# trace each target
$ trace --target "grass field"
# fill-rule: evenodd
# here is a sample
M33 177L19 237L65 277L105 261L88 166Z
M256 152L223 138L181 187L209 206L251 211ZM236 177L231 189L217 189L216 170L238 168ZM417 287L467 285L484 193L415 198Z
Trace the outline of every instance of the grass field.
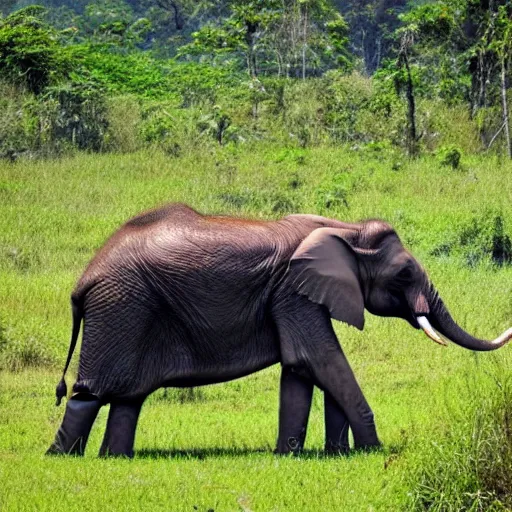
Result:
M506 249L512 226L512 165L489 156L463 158L462 170L450 170L429 157L412 162L384 152L325 148L302 150L259 146L202 150L176 158L147 152L130 155L84 155L57 161L0 163L0 438L0 510L197 510L201 511L334 510L503 510L512 505L499 489L487 485L480 469L490 467L512 475L512 460L494 451L493 441L512 445L512 434L492 428L496 418L506 417L512 366L509 347L492 354L475 354L452 345L444 350L400 321L368 316L364 333L337 323L337 333L374 412L384 448L380 452L336 458L322 456L323 425L320 395L315 397L305 454L299 457L276 457L272 453L277 433L278 370L277 366L236 382L196 389L193 395L173 390L156 392L144 406L137 435L135 460L104 460L96 458L108 410L103 410L94 428L85 459L43 457L65 410L54 406L54 388L65 359L71 326L69 294L86 263L114 229L131 215L164 202L181 200L201 211L274 218L293 212L318 213L350 221L376 216L392 222L404 242L423 263L455 318L472 334L494 337L512 324L512 266L491 264L490 255L498 244Z

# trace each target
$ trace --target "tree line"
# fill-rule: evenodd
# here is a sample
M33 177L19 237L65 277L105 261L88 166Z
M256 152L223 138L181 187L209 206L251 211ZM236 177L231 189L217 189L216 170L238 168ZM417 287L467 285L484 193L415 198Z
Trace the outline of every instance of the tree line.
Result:
M254 82L252 90L256 113L258 92L265 88L260 82L267 78L302 80L323 76L332 71L347 74L355 71L371 78L380 93L381 107L390 109L398 97L403 102L405 110L406 150L412 156L417 155L422 134L418 125L416 104L419 98L437 98L451 105L466 104L471 116L479 126L482 145L489 149L499 140L504 140L507 153L512 157L508 109L512 36L512 6L508 0L436 0L432 1L380 0L159 0L47 0L39 2L41 6L29 6L26 0L7 0L2 3L0 23L0 69L3 77L22 85L37 95L51 87L81 77L82 85L86 74L89 85L96 81L102 70L77 68L76 62L84 63L84 48L95 48L113 55L145 55L161 63L168 61L195 64L246 76Z

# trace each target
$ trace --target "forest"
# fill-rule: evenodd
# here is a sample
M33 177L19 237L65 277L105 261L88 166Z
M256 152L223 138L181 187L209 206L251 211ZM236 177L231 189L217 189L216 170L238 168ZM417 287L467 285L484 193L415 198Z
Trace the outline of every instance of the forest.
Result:
M0 9L0 510L83 511L117 510L242 511L512 511L512 363L509 346L485 353L432 343L402 319L366 314L363 332L334 320L333 329L373 412L382 448L334 455L324 452L324 405L321 390L315 389L304 451L287 457L274 454L278 432L280 364L229 382L198 387L157 389L146 400L138 423L134 459L98 457L110 405L101 408L83 457L44 457L67 407L55 407L55 386L62 375L71 332L70 294L90 260L122 223L141 212L171 202L184 202L200 212L271 221L292 214L314 214L349 222L381 218L393 226L404 246L418 259L456 321L475 336L491 340L512 326L512 142L509 111L512 97L512 6L509 0L127 0L1 0ZM69 390L77 371L80 342L67 374Z
M38 6L23 6L23 2L4 2L0 31L0 65L3 93L0 108L0 153L5 158L52 156L75 150L127 152L155 145L172 154L195 138L211 138L219 144L276 139L303 147L321 144L389 145L413 157L421 151L438 152L455 165L464 150L497 151L512 156L508 102L511 44L510 5L505 1L394 2L390 1L336 2L327 0L194 2L105 0L98 2L51 2ZM456 136L442 115L451 109L471 134L471 142Z

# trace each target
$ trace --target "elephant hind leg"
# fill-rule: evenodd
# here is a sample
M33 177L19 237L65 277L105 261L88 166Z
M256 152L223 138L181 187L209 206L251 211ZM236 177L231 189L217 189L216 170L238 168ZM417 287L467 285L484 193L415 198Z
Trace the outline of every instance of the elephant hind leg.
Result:
M83 455L85 450L90 431L102 404L98 398L94 395L85 393L78 393L68 400L63 421L57 433L54 441L46 453L48 455L60 454Z
M275 454L299 453L303 450L307 431L308 420L311 406L313 391L313 383L309 380L299 375L291 367L283 367L281 376L280 389L279 430L277 445Z
M348 437L349 429L349 422L344 412L328 392L324 392L324 405L325 427L325 452L332 454L345 454L349 452L349 441Z
M139 415L144 399L139 399L134 401L112 401L108 418L106 431L99 454L101 456L125 456L131 458L134 456L133 449L136 429Z

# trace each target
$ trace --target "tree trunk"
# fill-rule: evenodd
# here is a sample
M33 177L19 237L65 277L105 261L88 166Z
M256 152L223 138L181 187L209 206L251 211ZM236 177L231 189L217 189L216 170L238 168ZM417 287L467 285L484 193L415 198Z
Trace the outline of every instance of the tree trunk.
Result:
M508 110L507 98L506 75L506 57L504 56L501 60L501 92L502 102L503 124L506 142L507 152L509 158L512 159L512 141L510 137L509 121Z
M251 78L257 78L257 69L255 48L255 34L259 24L246 21L246 31L245 38L247 45L248 50L247 52L247 56L248 72Z
M302 57L302 79L304 80L306 77L306 59L307 37L307 25L308 21L307 16L307 7L306 5L305 10L303 16L303 34Z
M402 60L405 66L407 75L406 90L406 97L408 106L407 123L407 150L410 157L416 157L418 152L416 127L415 110L415 101L413 83L407 54L405 51L402 55Z

